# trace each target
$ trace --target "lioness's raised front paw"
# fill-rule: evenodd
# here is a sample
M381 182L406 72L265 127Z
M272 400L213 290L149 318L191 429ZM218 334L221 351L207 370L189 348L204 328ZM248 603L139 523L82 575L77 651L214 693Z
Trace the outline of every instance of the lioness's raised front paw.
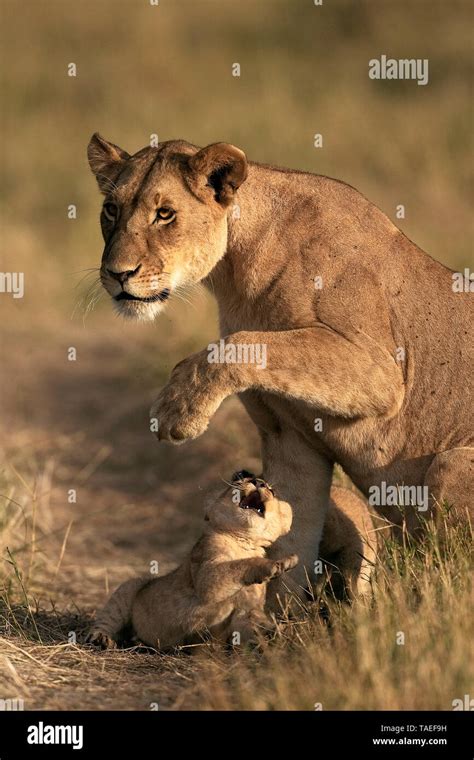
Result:
M99 629L93 629L88 635L85 642L103 650L108 649L113 649L117 647L117 643L110 635L103 631Z
M220 383L214 365L208 365L206 352L201 352L185 359L175 367L167 384L160 392L150 411L151 429L159 440L179 444L188 439L193 439L201 435L206 429L211 418L228 392Z
M159 440L179 445L187 440L196 438L206 431L209 423L210 415L201 413L199 406L192 409L184 395L178 395L175 388L170 388L168 384L159 394L150 411L151 428Z

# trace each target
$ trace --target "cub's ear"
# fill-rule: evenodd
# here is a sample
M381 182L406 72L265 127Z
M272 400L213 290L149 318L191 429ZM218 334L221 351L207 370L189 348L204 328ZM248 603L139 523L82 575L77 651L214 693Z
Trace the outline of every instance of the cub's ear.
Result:
M129 154L116 145L107 141L98 134L100 133L94 133L89 143L87 150L87 154L90 167L97 180L101 192L105 194L110 191L123 166L124 162L131 157Z
M204 200L213 198L224 207L230 204L237 189L243 183L247 176L247 162L245 154L235 146L225 143L215 143L204 148L187 160L190 170L190 180L191 186L196 195Z

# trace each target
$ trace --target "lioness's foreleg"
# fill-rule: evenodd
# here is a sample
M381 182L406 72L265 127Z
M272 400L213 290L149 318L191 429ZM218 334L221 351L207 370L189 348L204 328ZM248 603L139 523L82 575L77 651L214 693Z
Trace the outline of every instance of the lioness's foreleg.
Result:
M174 369L168 383L160 393L151 411L152 418L157 420L157 435L159 439L177 443L199 436L207 427L209 421L226 396L250 389L265 391L291 399L301 400L326 414L348 419L369 416L395 415L400 409L404 395L403 375L394 355L365 334L357 332L347 338L323 325L279 332L238 332L227 337L224 358L229 347L259 347L260 362L209 361L211 355L205 350L191 356L179 363Z
M286 588L300 596L304 596L304 590L316 581L315 573L319 544L324 524L329 497L332 474L332 464L314 450L305 439L292 429L268 432L261 430L262 448L263 477L272 485L279 497L291 504L293 512L293 520L290 533L277 540L268 551L270 556L278 556L296 553L299 558L298 566L278 582L271 582L268 593L269 599ZM275 608L276 599L272 600L270 607Z

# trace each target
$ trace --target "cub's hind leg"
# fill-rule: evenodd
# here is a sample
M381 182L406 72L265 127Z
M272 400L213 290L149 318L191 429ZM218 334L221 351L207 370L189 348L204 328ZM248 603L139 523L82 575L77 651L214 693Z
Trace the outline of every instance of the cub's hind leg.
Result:
M131 618L133 602L138 591L148 582L150 578L133 578L120 585L114 592L104 607L97 615L95 622L85 641L102 649L108 649L115 648L121 637L121 633L131 622Z
M226 635L227 642L233 646L245 645L249 644L254 645L258 644L263 636L274 630L274 622L265 611L265 601L268 581L280 576L297 565L298 559L297 555L293 555L277 560L265 558L260 559L256 558L250 561L247 575L245 581L249 585L240 592L235 601L235 610L230 619Z

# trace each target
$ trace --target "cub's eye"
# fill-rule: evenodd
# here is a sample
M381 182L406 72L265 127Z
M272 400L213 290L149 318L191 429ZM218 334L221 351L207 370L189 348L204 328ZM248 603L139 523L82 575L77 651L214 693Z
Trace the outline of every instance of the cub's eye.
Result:
M169 222L173 220L176 216L176 212L172 209L168 207L161 207L157 209L156 216L154 221L157 222L161 221L165 222Z
M106 218L110 221L115 221L118 215L118 208L116 204L108 202L103 205L103 212Z

